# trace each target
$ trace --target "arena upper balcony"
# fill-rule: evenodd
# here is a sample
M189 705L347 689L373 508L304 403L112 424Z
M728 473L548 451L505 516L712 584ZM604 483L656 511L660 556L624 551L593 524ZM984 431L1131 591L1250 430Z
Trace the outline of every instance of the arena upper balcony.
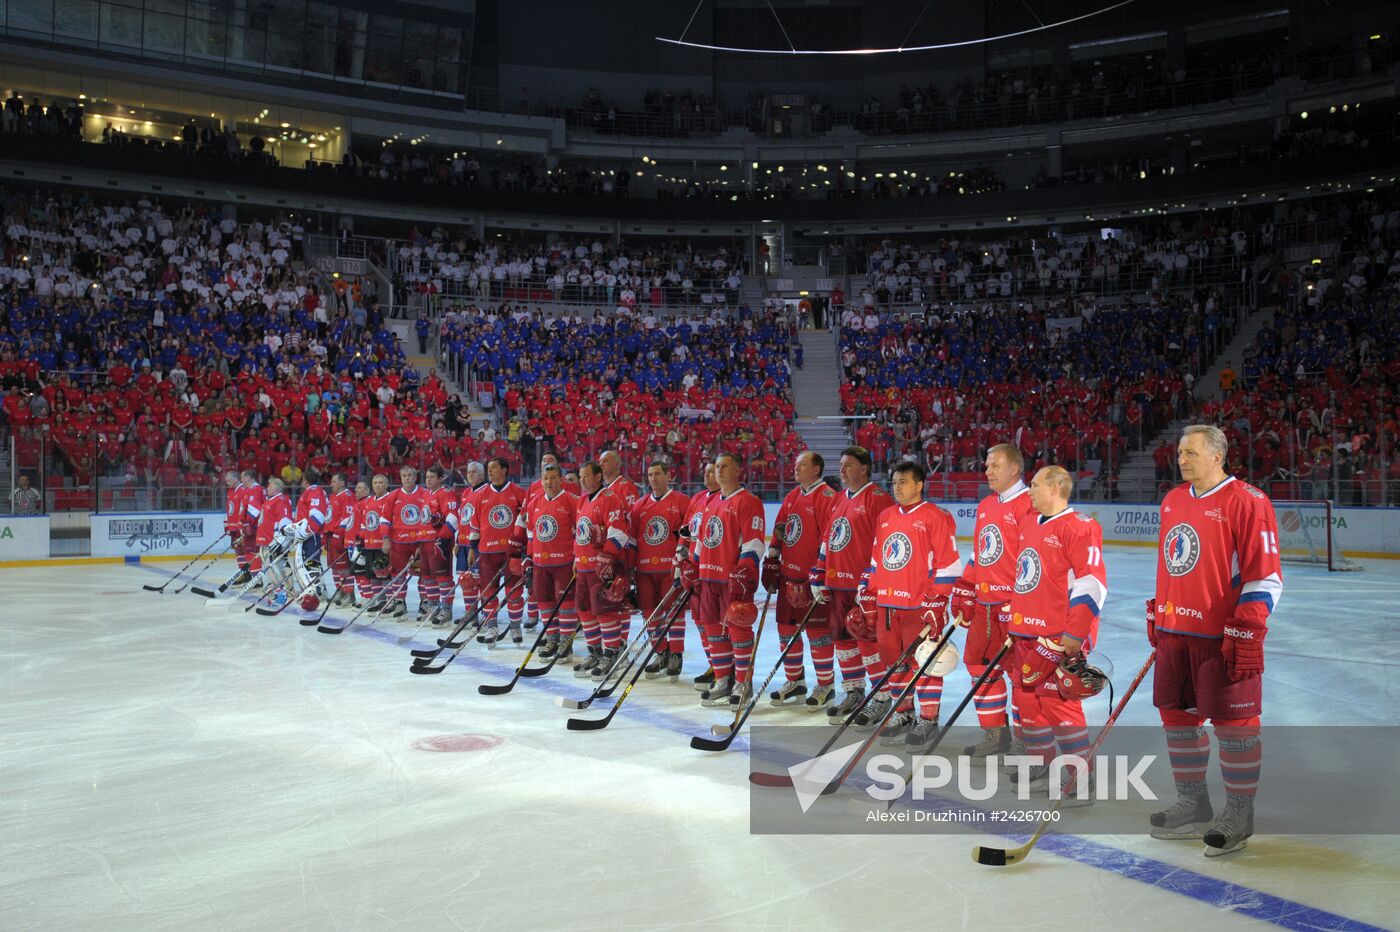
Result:
M751 165L846 163L854 167L892 160L1039 158L1050 175L1061 174L1077 148L1147 141L1174 133L1187 161L1228 127L1266 125L1302 111L1318 91L1356 102L1384 99L1400 21L1388 5L1361 1L1338 10L1300 1L1288 4L1178 2L1170 10L1134 4L1057 29L1036 31L1038 21L1094 11L1084 0L1064 0L1036 13L1029 4L962 3L957 22L925 21L915 0L767 5L721 0L702 6L689 24L674 23L669 5L631 2L564 6L544 0L426 0L369 4L358 0L210 4L191 0L10 0L0 5L3 84L58 100L115 101L128 111L148 108L227 125L261 119L279 129L317 128L269 141L282 164L341 157L360 141L404 140L562 161L637 162L644 155L740 186ZM773 16L789 17L792 34L807 47L878 46L921 39L971 43L958 49L890 56L757 56L683 48L656 39L680 33L715 46L772 44ZM978 39L1026 30L1026 36L983 44Z

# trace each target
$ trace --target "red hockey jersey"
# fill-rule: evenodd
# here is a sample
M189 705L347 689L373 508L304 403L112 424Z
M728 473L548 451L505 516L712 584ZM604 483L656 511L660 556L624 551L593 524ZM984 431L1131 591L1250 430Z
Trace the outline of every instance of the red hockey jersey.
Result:
M275 532L281 527L291 523L292 510L290 501L284 493L279 492L263 502L259 514L255 543L259 546L266 546L272 542Z
M699 579L712 582L727 582L741 559L753 559L756 574L763 553L766 533L766 519L761 501L744 487L728 494L716 493L704 510L699 536L694 544L693 557L699 565Z
M631 540L628 534L627 510L622 500L605 488L579 501L575 527L575 573L595 572L598 560L606 553L610 558L623 559Z
M515 532L516 521L524 500L524 490L514 483L508 482L499 488L488 483L475 492L474 509L468 535L469 540L476 545L481 553L493 554L507 552Z
M641 494L639 488L636 484L621 475L603 488L619 498L623 503L625 509L629 513Z
M295 520L299 522L305 520L311 533L319 534L330 518L330 502L326 491L318 485L309 485L299 495L295 510Z
M955 524L951 514L930 502L921 502L907 508L897 505L885 509L877 519L870 555L870 565L864 585L880 607L896 609L919 608L926 596L946 597L959 574L962 562L957 550Z
M451 489L445 486L441 486L429 492L430 517L442 519L437 531L437 537L455 541L459 528L459 517L458 513L459 503L458 495Z
M1016 575L1017 558L1020 552L1019 534L1022 521L1036 516L1027 486L1020 481L1005 493L988 495L978 504L974 535L974 553L967 562L962 574L963 581L976 592L977 601L987 604L1002 604L1010 600Z
M436 537L437 530L431 524L431 506L428 490L422 486L415 486L411 490L395 489L386 495L387 513L380 516L388 523L387 535L392 543L408 544L430 541Z
M830 525L809 578L814 584L840 590L855 590L868 566L877 517L894 502L889 494L872 482L859 489L836 497L832 508Z
M565 566L574 560L574 534L580 499L566 491L562 491L552 499L542 493L527 501L517 519L517 527L526 533L529 558L539 567Z
M325 533L347 539L354 520L354 511L356 500L352 491L346 488L337 493L332 494L330 498L330 517Z
M243 524L249 528L256 529L260 522L261 512L265 499L265 489L261 486L254 485L242 487L242 506Z
M705 509L709 504L719 493L706 489L702 489L691 498L685 519L686 525L689 530L690 538L692 542L698 539Z
M681 542L676 533L685 523L686 516L690 509L690 498L675 490L669 491L659 500L650 492L637 499L631 508L630 535L636 544L636 571L643 573L670 573L674 571L676 549Z
M1188 482L1170 491L1163 502L1156 582L1156 627L1161 630L1202 637L1220 638L1230 619L1248 614L1251 626L1265 625L1283 591L1276 516L1269 498L1254 486L1232 477L1199 497Z
M488 483L482 483L480 486L464 489L460 496L458 508L458 544L463 545L470 543L470 532L472 523L475 519L477 497L480 491L488 487Z
M370 495L358 501L356 507L356 520L353 532L353 539L363 548L380 549L388 531L387 517L392 503L393 492L380 496Z
M1026 517L1020 527L1020 550L1010 606L1012 617L1010 633L1016 636L1059 640L1063 634L1091 642L1095 639L1099 615L1107 595L1106 572L1103 560L1101 528L1092 517L1069 508L1048 519L1037 514Z
M808 488L794 488L785 497L776 516L770 551L776 551L781 560L781 573L784 579L792 581L806 581L818 558L819 552L830 526L832 509L837 499L836 494L825 481L820 481Z

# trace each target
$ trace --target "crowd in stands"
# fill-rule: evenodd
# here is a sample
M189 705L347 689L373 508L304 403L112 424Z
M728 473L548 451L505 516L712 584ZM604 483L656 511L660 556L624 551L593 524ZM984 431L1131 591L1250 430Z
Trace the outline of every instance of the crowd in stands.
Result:
M1253 238L1271 222L1242 215L1204 219L1187 227L1179 220L1165 221L1155 229L1146 224L1101 238L1098 231L1054 237L1019 235L1000 241L944 240L934 243L902 244L887 240L872 241L855 252L855 268L866 272L861 291L852 301L854 311L867 306L915 305L937 300L1021 299L1050 295L1152 293L1226 280L1240 281L1240 270L1249 266L1254 249Z
M465 232L436 227L424 236L413 231L393 259L397 285L402 289L482 302L541 301L591 304L602 307L657 312L667 308L737 304L744 281L744 258L738 243L702 246L685 243L661 243L644 246L606 245L598 239L576 242L496 238L478 241Z
M1281 499L1331 498L1341 505L1400 504L1400 457L1396 448L1400 427L1400 223L1400 197L1393 192L1310 205L1311 224L1337 224L1343 247L1337 258L1287 273L1295 283L1246 351L1240 373L1230 369L1221 377L1220 391L1205 402L1202 413L1225 430L1230 440L1234 469ZM1173 450L1166 443L1156 452L1159 481L1168 481Z
M286 217L243 224L201 207L167 207L145 199L103 204L75 192L10 191L3 196L3 258L0 262L0 381L4 419L16 435L20 469L46 470L50 485L81 489L103 476L110 486L206 487L224 469L240 465L274 476L309 464L339 468L365 455L390 463L438 440L428 414L445 406L447 389L435 376L422 385L375 308L351 307L347 295L323 294L295 258L294 223Z
M704 459L729 448L747 457L749 482L774 486L785 476L791 455L802 450L800 438L792 431L793 406L789 387L788 351L793 335L789 325L777 312L712 308L706 313L663 322L624 311L548 319L536 310L476 307L449 312L442 326L443 354L469 369L486 389L486 405L498 407L511 435L529 452L554 451L574 463L614 447L637 476L649 461L664 455L677 464L680 482L699 483Z

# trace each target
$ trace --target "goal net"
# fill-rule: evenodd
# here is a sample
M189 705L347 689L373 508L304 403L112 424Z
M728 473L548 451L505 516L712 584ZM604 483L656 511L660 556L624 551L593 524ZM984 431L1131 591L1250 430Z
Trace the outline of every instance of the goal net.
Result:
M1346 558L1344 550L1344 529L1339 529L1332 500L1275 500L1273 504L1279 529L1279 545L1281 560L1286 563L1321 565L1333 571L1354 571L1362 568Z

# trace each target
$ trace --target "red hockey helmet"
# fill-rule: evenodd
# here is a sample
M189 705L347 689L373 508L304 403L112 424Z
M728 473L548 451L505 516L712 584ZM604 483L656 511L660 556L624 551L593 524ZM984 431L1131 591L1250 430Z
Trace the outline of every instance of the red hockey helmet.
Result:
M302 609L307 612L315 612L320 606L320 600L318 596L314 594L309 594L302 597L299 604Z
M1089 664L1083 655L1063 658L1056 671L1055 678L1059 694L1066 699L1084 699L1098 695L1108 683L1108 677L1102 670Z

